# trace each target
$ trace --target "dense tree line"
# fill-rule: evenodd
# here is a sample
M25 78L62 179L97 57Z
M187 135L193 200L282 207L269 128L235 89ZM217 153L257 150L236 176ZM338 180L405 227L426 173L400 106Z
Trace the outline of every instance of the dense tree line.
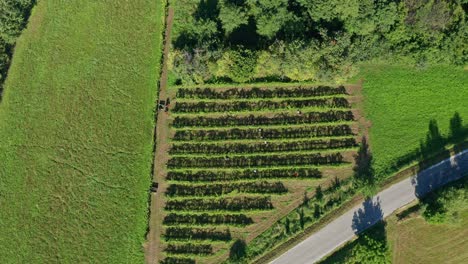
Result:
M270 142L265 141L258 143L242 143L242 142L234 144L208 143L179 143L173 144L170 150L170 154L187 154L191 153L210 154L237 153L273 152L296 151L319 150L328 149L347 148L356 146L356 142L354 138L339 138L335 139L321 139L309 140L277 142L276 141Z
M354 135L352 129L349 125L344 124L340 125L313 126L295 127L271 128L245 128L217 129L207 130L203 129L177 130L173 138L176 141L199 140L224 140L247 139L257 139L300 138L318 137L341 136L347 136Z
M169 171L167 175L167 180L184 181L209 181L207 182L216 181L226 181L248 179L279 178L321 178L322 174L317 168L306 168L292 169L286 168L288 169L269 169L255 170L251 169L239 170L222 171L200 170L195 172L190 170L184 171Z
M205 127L234 126L270 125L279 125L302 124L308 124L320 122L354 121L354 114L350 111L329 110L325 112L313 112L294 114L285 114L287 113L276 114L272 117L261 115L235 116L228 115L228 116L213 117L201 116L192 117L180 116L176 116L172 124L175 128L204 126Z
M249 82L259 80L302 81L306 80L339 81L348 78L357 72L356 63L363 61L384 61L388 63L413 65L423 67L428 64L453 64L464 65L468 61L467 34L467 15L468 3L464 0L439 1L395 0L353 0L344 2L339 0L259 0L255 1L245 0L195 1L181 0L176 2L175 31L173 37L173 71L178 79L178 83L241 82Z
M200 254L204 255L211 254L213 253L213 249L211 245L209 244L201 244L187 243L185 244L168 244L166 248L165 247L165 252L171 253L174 254L194 254L198 255Z
M230 211L253 210L265 210L274 209L270 197L236 197L234 198L210 199L195 198L191 199L177 200L170 200L166 202L165 209L172 211L176 210L178 211L182 210L203 211L214 211L223 210Z
M288 191L282 182L274 182L260 181L258 182L251 182L229 183L206 184L200 185L178 184L170 184L166 191L166 196L211 196L215 195L217 196L234 192L243 193L273 194L282 194Z
M30 14L30 12L36 1L34 0L0 0L0 99L3 89L3 85L10 63L13 51L13 49L17 39L21 32L25 27Z
M163 224L166 225L178 225L182 224L191 225L226 225L245 226L253 223L253 218L249 217L244 214L209 214L205 213L201 214L186 214L170 213L164 217Z
M215 88L179 88L177 91L177 98L208 99L248 99L257 98L261 99L270 98L289 98L321 96L342 95L348 94L344 86L330 87L332 86L299 86L297 87L287 87L263 88L253 87L255 88L231 88L223 90Z
M171 157L167 164L168 168L216 168L239 167L273 166L283 166L306 165L328 165L339 164L343 162L343 156L339 153L327 154L323 155L319 153L315 153L311 154L302 154L280 155L272 155L264 156L260 155L244 156L220 157Z
M350 105L346 98L340 97L335 97L333 98L294 99L277 101L266 100L256 101L239 101L217 102L207 102L203 101L193 102L177 102L172 110L174 113L189 113L212 112L223 112L256 111L266 109L273 110L273 109L296 108L314 107L341 108L350 108Z
M168 227L165 232L164 236L166 240L211 240L228 241L232 239L231 234L229 229L222 230L218 230L214 228L201 228L179 227Z

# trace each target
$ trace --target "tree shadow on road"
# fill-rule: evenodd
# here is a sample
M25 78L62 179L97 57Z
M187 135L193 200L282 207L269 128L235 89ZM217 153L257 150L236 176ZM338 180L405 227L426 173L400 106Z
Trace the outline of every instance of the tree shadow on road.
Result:
M347 244L342 248L331 255L319 263L323 264L368 263L389 263L389 252L386 231L386 224L383 220L383 213L380 204L380 200L377 198L373 200L369 199L363 203L363 208L359 209L354 213L352 225L354 232L358 235L357 239Z
M365 200L362 205L363 207L354 212L352 223L352 228L356 235L358 234L382 220L384 215L381 206L379 197Z
M415 194L418 198L422 198L427 194L437 189L450 182L461 178L468 170L468 152L461 152L454 156L448 161L439 163L424 170L419 171L411 180L411 182L415 189Z
M450 152L443 147L448 143L454 143L464 139L468 136L468 129L463 126L462 120L458 112L455 112L453 116L450 120L450 126L449 135L446 139L441 135L436 121L432 119L429 125L429 130L426 136L426 140L420 142L420 149L421 157L426 161L420 163L418 172L412 179L412 183L415 189L415 194L419 199L428 193L433 191L449 182L456 180L462 177L464 172L468 172L468 154L461 154L466 146L466 144L457 144L454 148L456 155L451 158L449 162L440 162L432 166L428 164L433 164L439 160L445 160L450 158ZM438 151L437 159L431 158L431 154Z

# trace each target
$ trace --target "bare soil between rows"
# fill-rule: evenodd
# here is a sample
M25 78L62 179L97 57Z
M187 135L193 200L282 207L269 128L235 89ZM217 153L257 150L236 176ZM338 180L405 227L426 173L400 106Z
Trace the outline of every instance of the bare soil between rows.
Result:
M161 259L161 254L162 250L160 240L162 233L162 223L164 200L164 193L167 186L164 181L166 173L165 164L167 164L169 147L167 140L169 136L169 126L168 113L163 110L159 110L159 100L165 100L169 97L167 90L167 62L169 54L171 39L171 33L174 14L173 8L169 7L166 19L166 28L164 40L164 50L163 55L162 70L160 78L158 97L156 104L157 115L154 136L155 151L154 155L153 172L153 182L159 183L158 189L156 193L151 193L149 213L149 229L145 246L145 260L147 264L157 264Z

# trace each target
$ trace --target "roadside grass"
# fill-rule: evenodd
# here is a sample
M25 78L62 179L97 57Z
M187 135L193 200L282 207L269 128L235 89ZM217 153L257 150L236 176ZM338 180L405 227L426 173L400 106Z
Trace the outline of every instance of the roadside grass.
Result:
M147 226L148 194L151 172L155 98L160 66L164 12L162 1L139 0L129 1L53 1L39 1L34 10L27 28L18 40L0 108L0 238L0 263L140 263L144 261L143 246Z
M449 123L454 114L458 112L466 125L468 121L468 109L467 105L468 91L468 76L467 71L460 67L450 66L434 66L424 69L420 69L404 66L394 66L375 64L362 65L362 70L357 79L363 78L364 111L366 119L371 122L370 133L370 142L375 161L374 168L380 176L387 176L411 162L416 161L421 158L416 153L420 145L420 141L425 139L430 120L435 119L441 132L446 138L449 134Z
M421 217L417 215L405 220L398 222L395 215L388 220L387 231L390 244L392 245L392 255L393 263L426 263L430 264L445 263L466 263L468 259L468 211L464 211L460 216L461 222L456 225L449 224L433 225L428 223Z

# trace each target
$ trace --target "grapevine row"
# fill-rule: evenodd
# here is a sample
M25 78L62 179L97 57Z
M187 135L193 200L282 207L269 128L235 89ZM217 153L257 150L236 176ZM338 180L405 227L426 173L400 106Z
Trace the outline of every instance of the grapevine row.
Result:
M181 257L166 257L165 259L160 262L160 264L196 264L196 261L193 259Z
M340 138L336 139L331 139L325 140L319 139L288 142L271 142L263 141L265 142L247 143L226 144L200 143L177 143L173 145L170 151L170 154L211 154L234 153L252 153L273 152L296 151L317 150L328 149L347 148L356 146L356 142L354 138Z
M267 210L274 209L270 197L236 197L234 198L210 199L195 198L180 200L170 200L166 202L165 209L171 211L177 210L178 211L182 210L205 211L214 211L223 210L230 211L253 210Z
M212 240L227 241L231 240L231 234L229 229L221 230L217 230L214 228L201 228L179 227L168 227L165 232L165 237L166 241L174 239L177 240L183 239L184 240Z
M243 214L209 214L205 213L201 214L184 214L170 213L164 217L163 224L168 225L177 225L181 224L188 225L228 225L245 226L253 223L253 219Z
M187 243L185 244L169 244L165 249L166 252L174 254L195 254L199 255L201 254L206 255L211 254L213 253L213 249L211 245L209 244L199 244Z
M177 141L198 140L225 140L248 139L258 139L301 138L318 137L341 136L346 136L353 135L353 131L349 125L327 125L325 126L288 127L280 128L266 128L262 129L258 128L251 128L243 129L235 128L223 130L211 129L213 130L176 130L173 140Z
M263 156L259 155L253 156L214 157L172 157L167 164L168 168L179 168L183 167L188 168L206 168L208 167L213 168L242 167L273 166L283 166L306 165L328 165L339 164L343 162L343 156L339 153L334 153L323 155L319 153L313 154L302 154L280 155L273 155Z
M270 182L262 181L260 182L249 182L233 183L229 184L225 183L213 184L193 185L181 184L172 184L168 187L166 191L166 195L170 197L175 196L211 196L215 195L217 196L234 192L242 193L275 194L279 194L286 193L287 189L282 182Z
M215 117L197 116L195 117L177 116L174 120L172 125L176 128L189 127L209 127L232 126L266 125L278 125L301 124L308 124L320 122L352 121L355 117L351 111L337 111L331 110L326 112L312 112L300 114L287 114L285 113L277 114L271 117L260 115L261 116L252 115L236 117L238 116L225 116Z
M280 87L271 89L253 88L232 88L224 90L220 90L215 88L198 88L194 89L180 88L177 92L177 98L187 98L210 99L235 99L258 98L277 98L300 97L306 97L330 95L347 94L346 90L343 86L335 87L326 86L308 87L292 87L284 88Z
M243 101L221 102L206 102L202 101L196 102L177 102L172 110L174 113L190 113L213 112L222 112L255 111L266 109L272 110L273 109L294 108L317 107L342 108L349 108L350 105L346 98L338 97L332 98L299 99L293 100L293 99L278 101L273 101L269 100L263 101Z
M243 170L221 171L217 171L201 170L194 172L190 170L184 171L169 171L167 175L167 180L182 181L209 181L207 182L216 181L222 181L243 180L247 179L290 178L321 178L322 174L317 168L301 168L299 169L275 169L253 170L249 169Z

